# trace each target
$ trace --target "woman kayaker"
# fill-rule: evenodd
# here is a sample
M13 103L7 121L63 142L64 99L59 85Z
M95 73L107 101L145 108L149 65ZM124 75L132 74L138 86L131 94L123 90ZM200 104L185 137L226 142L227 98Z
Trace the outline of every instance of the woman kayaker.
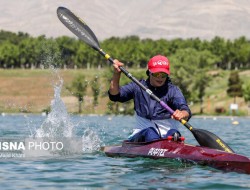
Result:
M191 116L191 112L182 93L179 88L172 83L169 77L170 73L170 63L166 56L156 55L149 60L146 73L148 77L147 80L139 80L143 85L150 90L176 112L172 115L155 100L150 97L148 93L141 89L138 85L133 82L123 86L119 86L121 71L118 67L125 65L118 60L114 60L114 71L109 90L109 97L111 101L125 102L134 99L134 104L135 115L136 121L136 125L133 130L133 133L129 136L128 140L132 142L146 142L159 139L160 138L165 138L172 135L176 138L181 135L178 129L179 122L175 121L183 119L189 120ZM172 116L175 120L171 119Z

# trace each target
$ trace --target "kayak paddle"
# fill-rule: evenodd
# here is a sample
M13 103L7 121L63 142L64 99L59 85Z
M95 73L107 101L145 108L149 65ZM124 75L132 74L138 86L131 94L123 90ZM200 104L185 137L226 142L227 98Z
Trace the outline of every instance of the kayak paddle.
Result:
M73 33L81 40L97 51L108 60L109 60L112 64L114 60L106 53L101 49L98 41L95 35L92 30L88 27L86 23L65 7L58 7L57 11L57 15L60 21ZM201 129L196 129L191 126L188 122L183 119L179 121L191 132L197 141L201 146L209 147L210 148L217 149L232 153L234 152L224 141L214 134L208 131ZM148 93L150 97L151 97L155 100L160 103L162 107L163 107L172 114L175 112L166 104L166 103L162 101L155 95L154 95L152 91L144 86L123 67L121 65L120 69L126 76L134 82L141 88Z

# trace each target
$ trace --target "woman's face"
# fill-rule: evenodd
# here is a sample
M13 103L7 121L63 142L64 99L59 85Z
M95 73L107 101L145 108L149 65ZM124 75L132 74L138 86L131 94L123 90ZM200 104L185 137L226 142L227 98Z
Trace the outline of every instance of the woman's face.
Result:
M167 77L167 74L162 72L158 72L160 73L150 73L150 78L149 76L150 80L150 84L154 87L159 87L164 85L166 81Z

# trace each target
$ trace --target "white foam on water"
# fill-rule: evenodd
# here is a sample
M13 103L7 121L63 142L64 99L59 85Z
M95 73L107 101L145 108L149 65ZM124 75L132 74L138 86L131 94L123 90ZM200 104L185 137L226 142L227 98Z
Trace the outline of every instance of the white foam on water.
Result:
M101 140L100 140L98 135L92 130L88 128L88 129L85 130L84 133L82 137L83 152L90 153L95 151L100 150Z

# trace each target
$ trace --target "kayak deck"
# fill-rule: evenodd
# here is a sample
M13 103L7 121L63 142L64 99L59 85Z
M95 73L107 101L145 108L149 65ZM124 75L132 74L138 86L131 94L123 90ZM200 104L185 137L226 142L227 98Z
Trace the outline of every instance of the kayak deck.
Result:
M122 145L110 146L106 146L102 148L102 149L107 156L114 157L142 157L156 159L164 158L171 159L180 159L184 161L196 163L200 165L206 165L220 170L234 172L250 174L250 159L244 156L237 154L209 148L205 147L189 145L182 142L168 141L170 140L163 139L159 140L146 143L134 143L126 141L123 142Z

